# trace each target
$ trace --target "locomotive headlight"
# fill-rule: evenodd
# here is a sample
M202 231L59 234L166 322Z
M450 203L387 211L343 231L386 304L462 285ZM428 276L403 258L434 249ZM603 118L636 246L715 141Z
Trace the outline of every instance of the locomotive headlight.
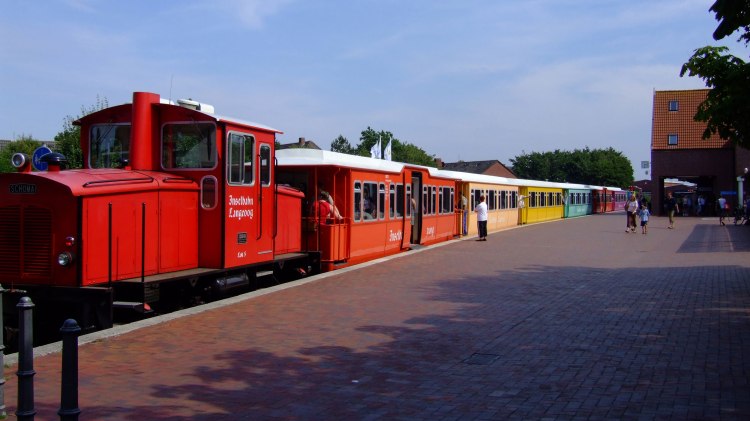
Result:
M12 165L16 168L20 168L29 162L29 157L26 155L22 153L16 153L12 156L11 161Z
M73 261L73 255L69 252L63 252L58 255L58 264L61 266L65 266L63 267L70 265Z

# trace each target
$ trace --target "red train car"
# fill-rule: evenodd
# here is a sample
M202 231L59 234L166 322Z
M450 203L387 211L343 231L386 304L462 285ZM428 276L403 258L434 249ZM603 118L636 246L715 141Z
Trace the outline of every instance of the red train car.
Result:
M605 213L624 209L627 198L627 192L622 190L621 188L613 187L597 187L592 189L593 207L593 213Z
M437 176L437 169L326 151L305 149L288 149L278 151L277 182L288 184L303 191L309 200L305 206L304 243L307 250L320 250L323 270L329 270L400 252L418 245L426 245L448 240L458 235L457 215L455 211L456 191L456 179ZM328 205L322 205L328 215L320 216L321 207L316 205L318 200L330 201Z
M302 193L285 187L276 187L273 168L275 135L280 131L263 125L217 116L211 107L192 101L167 102L154 93L134 93L132 103L107 108L79 119L84 169L64 170L64 158L58 154L45 155L49 171L31 172L28 157L19 154L13 158L20 171L0 176L0 282L13 291L22 290L36 302L50 302L42 308L66 308L55 313L64 318L75 317L83 327L103 328L111 326L113 308L122 307L147 311L149 307L186 305L185 301L202 301L240 286L244 287L279 267L310 266L310 254L302 253L301 222Z

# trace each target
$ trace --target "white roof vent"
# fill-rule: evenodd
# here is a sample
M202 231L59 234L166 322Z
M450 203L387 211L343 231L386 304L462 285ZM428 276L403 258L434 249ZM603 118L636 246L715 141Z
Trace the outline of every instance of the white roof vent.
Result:
M177 104L183 107L204 112L210 114L214 114L214 106L189 99L178 99Z

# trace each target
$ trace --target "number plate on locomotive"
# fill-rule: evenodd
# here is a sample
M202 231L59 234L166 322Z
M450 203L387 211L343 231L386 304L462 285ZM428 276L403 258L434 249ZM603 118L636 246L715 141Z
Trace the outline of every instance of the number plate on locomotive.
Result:
M10 194L36 194L37 190L37 186L34 184L9 184L9 190Z

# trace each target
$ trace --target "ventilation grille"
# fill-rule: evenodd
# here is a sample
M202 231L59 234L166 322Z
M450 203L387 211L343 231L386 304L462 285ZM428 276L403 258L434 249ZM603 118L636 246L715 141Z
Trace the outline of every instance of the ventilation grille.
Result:
M15 281L24 279L28 277L50 277L51 271L52 239L51 235L52 221L51 210L32 206L7 206L0 208L0 276L6 281Z

